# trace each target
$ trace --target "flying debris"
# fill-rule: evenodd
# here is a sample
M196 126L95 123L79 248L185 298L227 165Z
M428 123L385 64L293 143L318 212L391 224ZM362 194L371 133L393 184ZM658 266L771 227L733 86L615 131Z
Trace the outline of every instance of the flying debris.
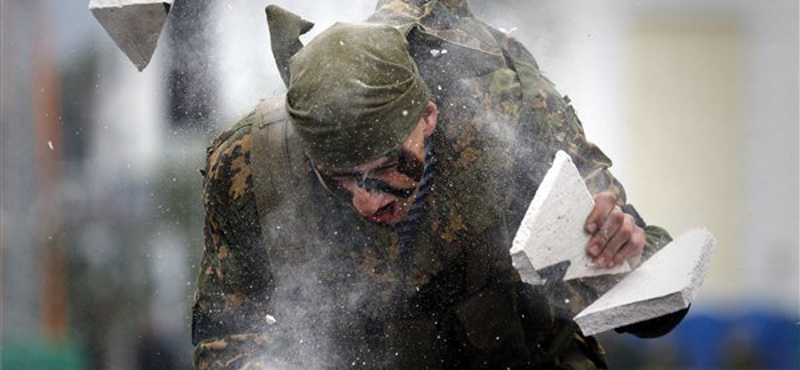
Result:
M148 65L155 50L159 35L166 21L173 0L90 0L89 5L90 11L111 37L117 45L128 57L140 72Z

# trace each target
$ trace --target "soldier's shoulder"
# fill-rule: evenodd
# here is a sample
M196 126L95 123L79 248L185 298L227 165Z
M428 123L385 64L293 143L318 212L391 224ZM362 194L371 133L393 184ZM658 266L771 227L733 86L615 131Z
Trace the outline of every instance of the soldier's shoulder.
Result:
M252 143L253 128L256 123L256 111L252 110L222 132L206 150L206 167L204 171L204 197L207 203L226 204L244 197L250 190L252 186L250 162Z
M284 96L271 96L261 100L255 107L221 132L207 149L207 154L209 162L213 163L222 154L227 153L234 156L249 155L253 135L261 126L279 121L286 118L284 102Z
M211 156L215 151L224 150L224 147L228 147L243 140L247 140L251 134L252 128L255 125L256 111L257 110L253 109L232 124L227 127L218 135L207 149L207 155Z

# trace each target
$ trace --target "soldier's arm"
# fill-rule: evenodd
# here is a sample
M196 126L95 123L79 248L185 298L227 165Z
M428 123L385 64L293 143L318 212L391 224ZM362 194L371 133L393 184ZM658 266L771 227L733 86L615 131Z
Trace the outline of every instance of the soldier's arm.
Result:
M631 219L632 223L644 230L645 238L644 248L641 254L642 261L647 259L672 240L668 232L662 228L654 225L648 225L636 210L633 204L628 203L624 187L610 171L611 161L595 144L588 141L585 136L582 125L566 97L562 98L566 105L565 125L560 126L558 134L571 139L566 146L574 160L590 191L594 196L603 193L609 194L616 199L616 206Z
M261 233L252 187L250 168L250 127L253 116L249 116L221 135L208 149L203 184L203 200L205 208L204 251L200 268L192 313L192 343L196 346L194 362L197 369L241 369L253 362L256 355L264 353L261 349L267 345L268 339L262 330L266 323L265 309L271 285L268 260L264 249L260 247Z
M494 36L499 40L507 59L519 78L522 92L523 108L521 130L531 130L526 136L532 138L531 146L550 147L546 154L553 154L558 150L563 150L569 154L585 181L591 193L595 195L604 192L612 195L623 212L630 215L645 232L646 239L642 257L646 259L669 242L671 238L667 232L659 227L645 224L632 205L628 203L624 187L610 171L612 162L597 145L587 140L583 127L568 97L561 95L552 82L542 75L536 62L524 46L514 39L495 31Z
M661 227L647 224L632 204L628 203L624 187L610 171L611 161L596 145L586 140L582 125L566 97L562 98L548 82L556 102L552 102L551 106L562 107L558 112L564 111L563 120L556 125L556 140L565 139L558 144L571 155L592 194L597 195L602 193L601 197L610 195L612 199L616 199L616 205L620 207L615 212L622 211L633 224L633 228L642 228L644 236L644 245L639 258L638 254L634 259L643 261L647 259L672 240L668 232ZM688 308L674 313L620 328L615 329L621 333L628 333L645 338L659 337L669 332L679 324L688 312Z
M527 126L520 129L532 129L530 136L535 139L531 146L551 146L553 154L558 149L564 150L570 155L593 195L605 192L612 195L620 209L633 219L637 226L644 230L645 240L641 257L644 261L672 240L668 232L662 228L654 225L648 225L631 204L628 203L624 187L609 170L612 164L611 160L597 146L586 139L582 125L567 97L560 94L552 83L540 73L538 66L533 58L519 42L496 32L494 34L503 46L504 52L520 79L524 107L522 121L529 120ZM617 329L618 332L627 332L642 337L656 337L668 333L682 320L688 309L654 319ZM536 124L543 121L544 125Z

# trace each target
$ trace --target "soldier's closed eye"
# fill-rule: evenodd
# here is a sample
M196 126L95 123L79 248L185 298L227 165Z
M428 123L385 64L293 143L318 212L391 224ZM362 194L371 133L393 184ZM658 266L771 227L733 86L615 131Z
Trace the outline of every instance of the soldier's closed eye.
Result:
M323 174L327 177L333 180L339 181L356 180L363 180L365 177L385 175L397 169L398 163L397 161L393 161L377 167L368 171L329 171Z
M387 174L396 170L397 170L398 165L398 161L393 161L386 164L380 166L369 171L368 170L368 175L382 175Z

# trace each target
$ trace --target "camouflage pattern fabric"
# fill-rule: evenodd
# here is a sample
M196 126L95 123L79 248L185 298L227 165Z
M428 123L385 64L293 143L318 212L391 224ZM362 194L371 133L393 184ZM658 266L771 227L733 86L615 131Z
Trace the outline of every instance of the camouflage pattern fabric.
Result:
M309 189L286 195L299 202L288 214L257 206L257 192L267 189L252 165L263 125L262 118L255 110L217 138L208 150L203 199L206 208L205 245L193 310L193 336L197 369L345 368L470 369L495 368L526 369L605 369L604 351L593 337L584 337L569 318L582 300L592 300L593 291L580 283L534 287L522 284L507 252L514 233L557 149L570 153L593 194L607 189L617 193L620 205L626 204L624 189L608 170L612 162L584 136L582 126L567 98L556 91L521 44L472 17L465 1L393 1L382 1L370 20L406 28L412 50L440 109L439 125L433 139L433 152L439 162L430 195L426 199L426 215L410 256L402 257L397 238L390 230L373 229L345 206L328 197L316 181L305 158L286 159L298 172L294 178ZM421 60L444 50L419 45L430 42L462 50L460 57L479 61L481 71L452 69L442 75L425 71L423 66L435 65L436 60ZM315 260L305 272L315 275L306 285L285 286L297 260L309 257L284 257L280 251L294 252L298 246L311 250ZM647 226L646 257L669 241L669 235L659 227ZM294 307L294 323L303 326L283 325L284 312L303 302L333 302L325 307ZM319 317L335 317L323 322Z

